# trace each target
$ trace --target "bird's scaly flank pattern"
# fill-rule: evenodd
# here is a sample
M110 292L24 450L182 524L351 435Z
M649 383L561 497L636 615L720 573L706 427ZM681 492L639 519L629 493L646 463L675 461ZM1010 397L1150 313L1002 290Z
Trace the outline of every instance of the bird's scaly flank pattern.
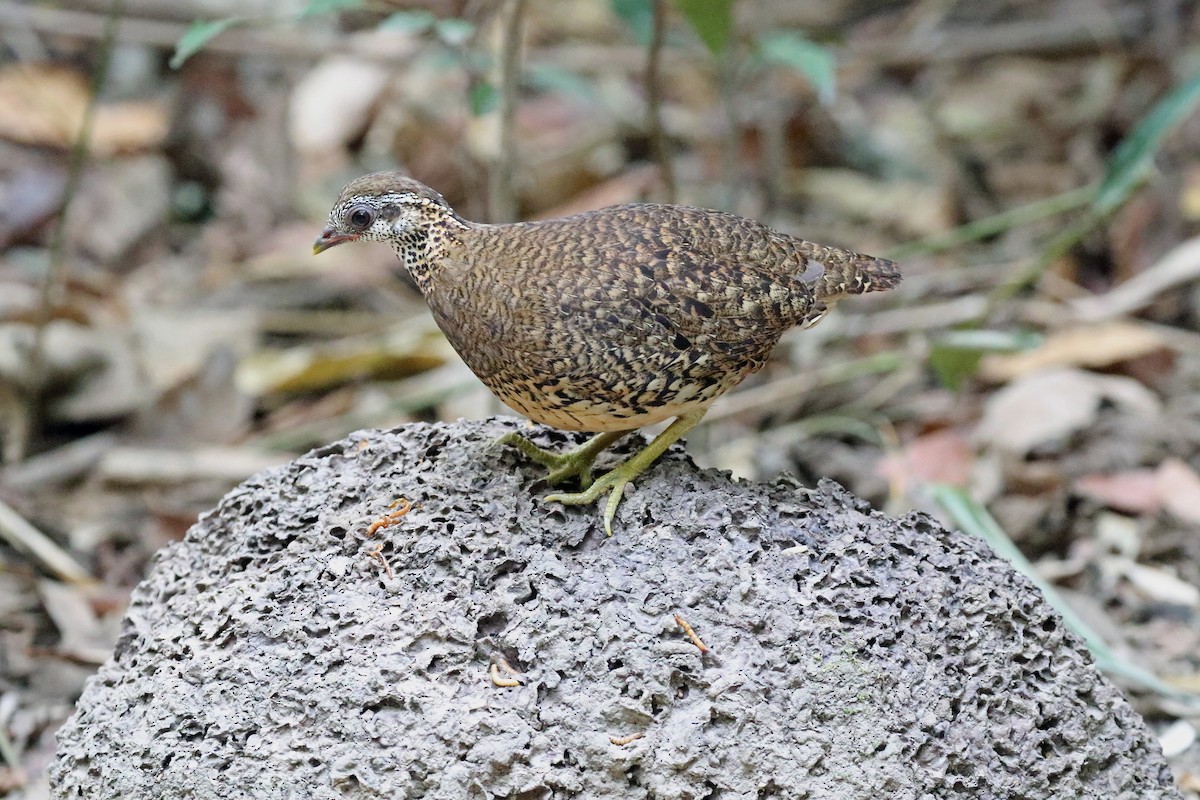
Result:
M317 251L356 238L389 242L423 292L441 329L474 373L508 405L531 419L564 429L599 432L628 431L673 417L701 415L714 399L763 366L781 335L791 327L813 325L843 296L893 288L900 274L891 262L781 234L753 220L718 211L670 205L634 204L610 207L562 219L504 225L485 225L464 221L433 189L391 172L360 177L343 190L315 247Z

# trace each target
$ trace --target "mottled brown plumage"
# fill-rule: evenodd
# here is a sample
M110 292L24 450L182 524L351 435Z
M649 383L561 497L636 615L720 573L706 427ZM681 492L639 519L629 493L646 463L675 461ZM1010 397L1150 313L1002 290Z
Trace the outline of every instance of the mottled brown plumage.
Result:
M358 179L344 188L314 249L319 251L352 238L390 242L423 292L441 329L474 373L511 407L534 420L564 429L621 433L676 416L690 420L663 448L694 423L714 399L763 366L772 348L787 329L815 324L835 302L846 295L888 289L899 283L899 273L893 263L781 234L753 220L718 211L670 205L638 204L615 206L561 219L504 225L483 225L462 220L433 189L394 173L377 173ZM587 480L593 452L584 468L566 471Z

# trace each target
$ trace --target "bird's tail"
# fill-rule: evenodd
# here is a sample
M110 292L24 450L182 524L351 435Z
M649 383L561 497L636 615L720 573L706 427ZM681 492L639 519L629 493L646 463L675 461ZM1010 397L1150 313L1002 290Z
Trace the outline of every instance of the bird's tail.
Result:
M815 262L824 268L823 275L816 280L814 287L816 298L830 304L848 295L889 290L898 285L901 280L900 270L894 262L837 248L806 243L810 245L804 255L811 262Z

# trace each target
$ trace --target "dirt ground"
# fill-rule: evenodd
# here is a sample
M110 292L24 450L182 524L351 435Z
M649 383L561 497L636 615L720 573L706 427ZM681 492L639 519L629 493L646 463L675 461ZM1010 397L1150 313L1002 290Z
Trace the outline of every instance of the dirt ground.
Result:
M669 200L736 211L805 238L899 260L906 279L896 291L850 300L814 329L787 334L767 367L718 403L688 441L699 462L757 480L789 472L809 484L830 476L891 514L915 508L1011 542L1098 640L1098 658L1158 734L1185 795L1200 797L1200 621L1200 60L1200 7L1185 0L1001 0L996 3L736 0L730 26L666 1L656 37L652 0L363 2L359 0L185 0L181 2L70 0L51 5L0 2L0 797L44 798L54 732L113 643L128 598L151 557L243 478L359 428L494 414L503 410L450 349L386 246L342 246L313 259L312 244L341 185L371 169L401 169L440 190L465 218L491 222L556 216L615 203Z

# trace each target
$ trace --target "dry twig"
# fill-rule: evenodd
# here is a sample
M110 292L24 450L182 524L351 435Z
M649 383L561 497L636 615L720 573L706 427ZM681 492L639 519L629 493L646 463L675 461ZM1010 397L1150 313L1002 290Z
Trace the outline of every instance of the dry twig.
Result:
M389 579L394 579L395 575L386 557L382 552L385 542L381 540L374 543L373 547L367 551L368 557L378 561L383 568Z
M610 736L609 738L611 743L618 746L624 746L644 737L644 732L639 732L622 737Z
M33 345L28 361L25 419L12 429L27 439L40 423L44 385L46 381L45 344L46 329L53 318L55 308L61 305L67 278L66 252L69 211L79 186L87 159L91 134L100 92L106 80L109 62L121 16L123 0L113 0L106 18L99 58L91 83L88 101L72 148L63 198L49 247L50 261L41 286L40 308ZM23 458L28 441L15 441L6 450L18 459Z
M709 649L696 633L692 627L679 613L674 613L674 620L684 631L701 653L708 653Z
M488 200L490 221L496 223L513 221L518 213L513 179L516 159L515 128L521 68L521 50L526 0L510 0L505 10L501 58L499 152L489 184Z
M16 548L30 554L47 570L62 580L76 585L91 583L93 579L71 556L4 502L0 500L0 537L7 541Z
M654 9L652 35L648 48L645 82L647 101L647 124L651 147L658 165L664 188L665 202L673 204L676 200L676 184L672 160L666 139L662 119L662 92L661 63L666 24L666 0L654 0Z
M412 510L413 506L411 502L403 497L389 504L388 508L396 509L385 514L381 517L370 524L365 535L369 537L373 536L378 530L389 527L395 524Z
M520 686L523 684L520 673L515 670L507 661L503 656L496 656L493 661L489 669L489 674L492 681L495 686L503 688L510 688ZM500 673L501 668L512 677L503 677Z

